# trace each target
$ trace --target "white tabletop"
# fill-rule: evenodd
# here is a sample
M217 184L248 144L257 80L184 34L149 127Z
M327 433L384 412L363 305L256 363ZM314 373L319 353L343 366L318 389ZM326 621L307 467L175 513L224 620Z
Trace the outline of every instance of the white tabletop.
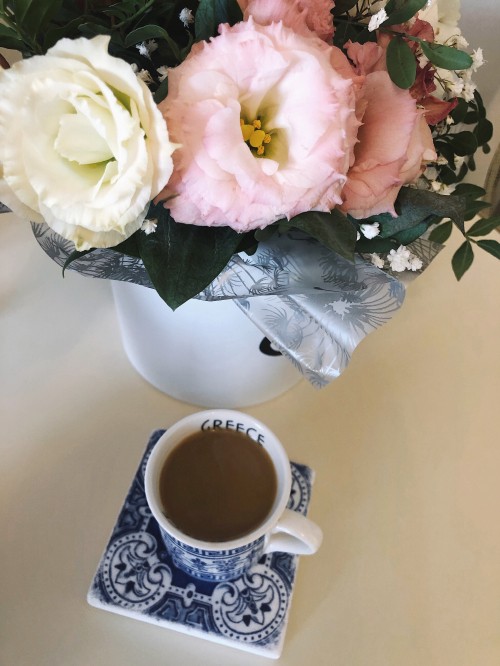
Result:
M345 375L320 392L303 382L282 397L247 410L268 424L284 442L292 459L307 463L318 472L309 514L322 526L326 537L318 555L301 558L281 664L285 665L394 666L497 666L500 661L500 534L498 516L500 504L500 386L498 261L479 251L472 270L457 285L449 262L458 238L410 288L404 306L394 319L360 344ZM116 666L193 665L242 666L272 663L262 658L92 608L85 603L87 590L150 432L197 409L153 390L131 367L122 349L109 283L62 272L39 250L28 225L9 215L0 216L1 416L0 550L1 554L0 664L7 666Z

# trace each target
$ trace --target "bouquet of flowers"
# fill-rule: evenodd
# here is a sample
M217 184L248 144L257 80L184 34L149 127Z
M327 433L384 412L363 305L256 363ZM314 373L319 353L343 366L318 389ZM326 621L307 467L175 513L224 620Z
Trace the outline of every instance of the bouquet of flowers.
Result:
M487 205L482 187L461 182L474 167L474 153L480 148L487 153L493 129L471 77L484 60L480 47L470 53L458 25L460 0L50 0L1 0L0 46L21 52L23 59L10 66L2 55L0 74L0 200L20 217L30 221L44 249L63 248L61 264L92 274L103 259L110 265L123 260L132 272L138 265L165 302L173 309L207 289L237 255L252 256L262 244L299 233L354 265L355 258L390 275L420 273L455 229L465 238L451 262L458 280L473 262L473 246L499 258L500 243L484 237L498 226L500 219L476 216Z

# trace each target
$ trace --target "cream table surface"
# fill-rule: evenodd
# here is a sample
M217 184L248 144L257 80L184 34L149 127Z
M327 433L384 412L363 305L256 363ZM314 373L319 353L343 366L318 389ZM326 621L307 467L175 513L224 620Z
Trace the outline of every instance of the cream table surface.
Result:
M326 540L317 556L301 558L281 665L376 666L497 666L500 662L500 356L499 265L483 252L461 283L457 285L449 264L453 243L432 267L410 287L404 308L390 323L367 338L356 351L347 372L323 391L315 390L304 381L280 398L246 410L267 423L284 442L291 458L309 464L318 472L309 514L323 527ZM197 409L160 394L134 372L122 349L109 283L62 272L40 252L28 226L9 215L0 216L1 456L0 511L0 665L7 666L136 666L178 665L257 666L272 661L92 608L86 604L86 592L150 432Z

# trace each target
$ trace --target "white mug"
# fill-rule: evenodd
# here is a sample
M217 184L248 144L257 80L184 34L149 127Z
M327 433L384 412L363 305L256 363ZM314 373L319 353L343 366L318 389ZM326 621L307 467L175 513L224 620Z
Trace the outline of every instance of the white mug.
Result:
M195 413L182 419L169 428L160 438L150 454L145 470L145 489L148 505L159 526L163 539L175 565L197 578L212 581L225 581L239 577L264 554L279 551L297 554L314 554L322 542L322 530L314 523L300 514L286 508L290 496L291 484L290 462L280 441L264 424L249 415L232 410L214 409ZM204 541L183 533L165 516L160 499L160 475L165 462L171 451L186 438L194 433L210 429L229 429L244 433L262 445L272 460L277 479L277 492L270 512L261 524L249 533L239 538L221 542Z

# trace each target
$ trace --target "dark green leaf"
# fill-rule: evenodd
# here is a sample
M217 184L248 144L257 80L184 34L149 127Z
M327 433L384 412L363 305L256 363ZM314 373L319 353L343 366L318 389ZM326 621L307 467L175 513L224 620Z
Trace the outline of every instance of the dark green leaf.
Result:
M446 185L450 185L456 183L458 180L458 176L455 171L446 165L439 168L439 180Z
M479 115L477 111L471 111L467 113L462 121L466 124L470 124L477 123L479 119Z
M489 144L484 144L482 147L483 153L485 154L489 154L491 152L491 148L490 148Z
M446 158L450 167L454 167L454 163L455 155L454 151L451 145L444 141L440 141L436 140L434 143L437 152L441 155Z
M454 254L452 258L452 267L458 281L470 267L474 258L472 247L470 241L465 241Z
M394 237L398 242L399 244L406 245L412 242L421 236L427 231L429 224L424 222L415 226L397 233Z
M452 111L450 115L456 124L463 122L464 118L465 118L468 111L469 106L467 102L462 98L457 98L457 105Z
M0 47L22 51L24 48L24 43L15 31L9 27L2 24L0 24Z
M414 54L406 42L401 37L395 37L390 41L387 49L386 58L388 72L392 81L399 87L403 89L407 89L411 87L415 80L416 72L416 62Z
M427 0L407 0L404 5L388 14L388 18L381 24L384 26L394 25L406 22L414 16L421 9L427 4Z
M397 218L392 218L390 224L382 226L381 237L390 237L405 229L409 229L425 221L431 223L430 216L436 216L440 218L449 217L463 233L465 233L464 224L465 199L459 196L453 197L438 194L434 192L406 187L402 187L396 202Z
M468 183L459 183L452 194L452 196L460 195L470 199L476 199L481 197L486 194L486 190L479 186L474 184Z
M62 272L63 278L66 269L68 268L70 264L84 256L94 251L95 248L91 248L93 249L82 251L73 250L70 254L64 263L62 268Z
M168 92L168 78L167 76L160 84L158 88L153 95L155 103L158 104L167 96Z
M26 15L29 10L31 5L38 0L13 0L13 7L15 16L16 24L20 26L23 22Z
M176 223L162 204L150 208L149 217L158 219L156 232L148 235L140 233L138 239L140 253L146 269L153 284L162 299L173 309L200 293L224 268L236 250L242 236L228 227L203 227Z
M232 25L242 20L243 16L242 12L236 0L200 0L195 16L195 32L197 41L206 40L218 34L218 26L222 23L228 23Z
M491 207L491 204L487 202L473 200L475 201L468 201L466 208L465 214L464 216L466 220L470 220L474 217L482 210L486 208Z
M420 45L424 54L429 60L433 64L437 67L449 70L459 70L468 69L472 64L472 59L470 55L463 51L444 45L426 42L422 40Z
M456 154L460 156L472 155L477 149L478 143L476 138L472 132L463 131L455 134L448 135L448 138Z
M477 89L474 92L474 99L477 105L478 111L480 117L486 117L486 112L482 98L480 94Z
M469 236L483 236L487 235L492 231L500 226L500 216L493 216L489 218L482 218L473 224L466 234Z
M144 233L140 229L137 231L124 241L115 246L111 249L125 255L136 258L140 259L141 258L139 242L140 235Z
M385 253L398 247L399 243L392 239L380 239L378 236L373 239L367 239L362 236L356 243L356 251L362 253Z
M452 231L453 225L451 221L446 221L433 229L429 235L429 240L438 243L442 244L446 242L450 236Z
M477 245L495 257L500 259L500 242L493 240L477 240Z
M63 0L34 0L29 7L22 22L23 28L25 30L33 37L43 31L51 19L57 12L61 6Z
M342 14L346 13L355 6L358 0L337 0L335 3L335 7L333 8L332 13L334 16L338 16Z
M350 261L354 261L354 250L356 242L356 227L339 211L335 208L331 213L313 212L302 213L287 221L280 222L280 227L287 226L297 228L303 231L317 240L322 244Z
M474 133L477 139L478 144L481 145L488 143L491 139L493 134L493 125L490 121L485 118L479 119L479 121L475 129L474 128Z

